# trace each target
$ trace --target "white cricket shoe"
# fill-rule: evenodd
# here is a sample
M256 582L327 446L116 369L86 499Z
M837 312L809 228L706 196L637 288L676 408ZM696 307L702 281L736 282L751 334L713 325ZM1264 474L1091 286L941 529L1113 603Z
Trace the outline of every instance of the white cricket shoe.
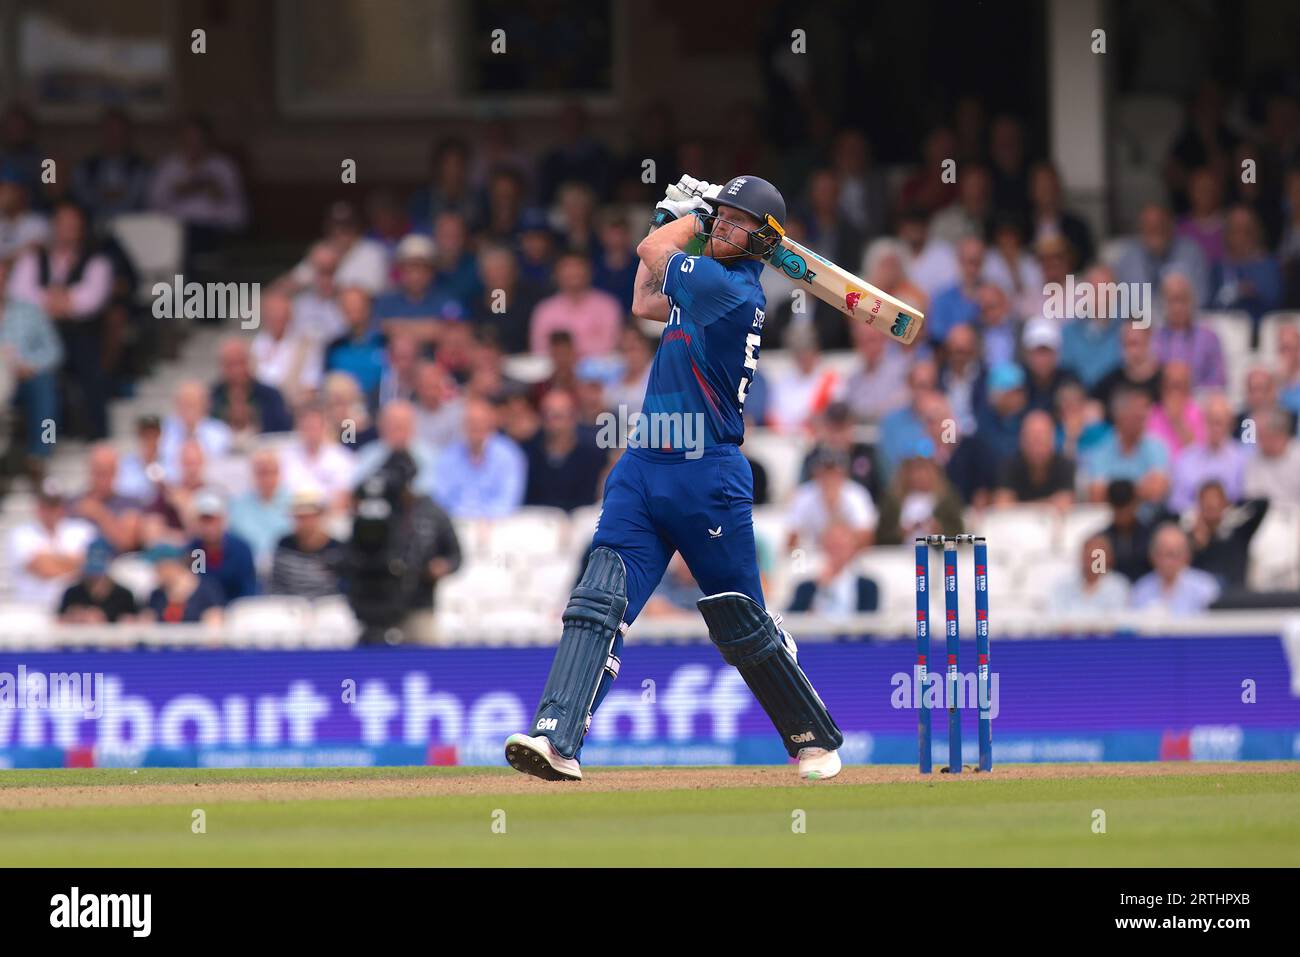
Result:
M505 755L509 764L518 771L549 781L574 781L583 779L578 761L573 758L566 758L557 751L549 739L543 736L530 736L516 732L508 737L505 744Z
M840 772L842 765L837 751L814 747L799 749L798 756L800 777L806 780L822 780L832 778Z

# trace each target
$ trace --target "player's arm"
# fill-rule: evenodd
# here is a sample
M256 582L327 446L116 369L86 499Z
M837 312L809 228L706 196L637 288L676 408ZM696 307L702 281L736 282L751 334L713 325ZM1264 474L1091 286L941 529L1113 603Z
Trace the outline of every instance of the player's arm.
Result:
M671 306L663 292L665 272L669 260L674 253L684 250L699 228L694 214L673 221L650 232L639 244L636 251L640 261L635 280L632 311L634 316L666 323Z

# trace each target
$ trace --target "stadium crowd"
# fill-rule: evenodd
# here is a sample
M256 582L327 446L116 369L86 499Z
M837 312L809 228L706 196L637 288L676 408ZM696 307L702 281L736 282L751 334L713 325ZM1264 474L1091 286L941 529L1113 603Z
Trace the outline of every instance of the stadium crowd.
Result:
M782 157L745 136L712 149L674 136L670 111L654 106L638 119L639 141L624 154L590 132L580 108L565 110L553 148L526 152L497 120L477 140L439 139L426 186L407 198L385 189L329 206L318 238L263 288L260 328L225 335L210 379L181 382L168 409L140 417L128 454L108 431L108 404L151 370L150 327L133 295L133 266L109 228L116 214L156 209L184 225L188 263L236 247L250 216L239 169L198 118L184 123L173 154L149 159L136 152L126 115L106 115L99 149L80 161L66 186L41 183L39 131L28 112L12 106L0 124L0 338L18 421L10 469L30 476L37 510L7 541L12 597L51 609L69 621L211 621L240 596L354 594L369 573L361 501L383 502L394 511L376 546L403 559L393 600L408 640L432 640L435 585L462 565L457 522L508 516L529 505L573 511L594 504L617 451L598 442L601 414L638 411L658 335L630 317L636 242L660 186L641 182L647 158L665 183L684 170L718 180L753 168L783 186L790 206L789 234L927 313L924 339L904 349L766 272L765 348L784 357L760 371L743 410L751 428L801 440L798 488L772 502L766 464L754 455L756 504L785 508L789 538L772 547L817 552L820 568L794 588L789 608L833 613L874 610L877 587L854 562L865 551L931 532L958 533L970 512L1036 502L1064 511L1084 501L1109 507L1110 527L1085 545L1078 574L1059 584L1053 607L1089 611L1152 607L1191 613L1245 587L1249 541L1271 507L1300 505L1300 325L1269 315L1300 308L1300 105L1278 95L1258 129L1237 128L1218 89L1207 85L1194 99L1164 166L1168 196L1141 209L1133 236L1102 239L1065 203L1059 172L1036 157L1020 119L964 112L928 135L913 172L892 177L873 163L868 137L848 128ZM1153 297L1146 315L1118 315L1094 304L1066 317L1053 312L1052 283L1143 288ZM43 474L57 435L90 440L84 484L67 489ZM156 587L142 605L108 573L111 562L134 553L152 566ZM698 593L679 560L645 614L689 611ZM1257 352L1237 356L1205 315L1231 312ZM1241 159L1255 159L1259 174L1243 183ZM946 158L957 159L955 182L939 175ZM1228 370L1249 361L1238 392ZM517 375L524 355L542 375Z

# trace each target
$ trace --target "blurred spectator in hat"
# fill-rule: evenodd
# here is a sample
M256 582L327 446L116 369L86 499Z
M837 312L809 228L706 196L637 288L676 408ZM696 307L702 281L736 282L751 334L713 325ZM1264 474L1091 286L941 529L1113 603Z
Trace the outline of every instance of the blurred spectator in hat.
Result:
M255 379L248 340L238 334L232 334L223 339L218 349L219 378L211 387L211 416L229 426L234 433L246 435L291 431L292 420L283 398L277 389Z
M371 299L363 289L352 287L340 292L339 301L347 326L347 332L330 343L325 350L325 370L329 372L342 371L352 376L369 402L374 400L386 367L386 356L383 337L371 321Z
M459 137L446 137L434 144L431 155L431 182L412 197L408 211L409 217L416 231L428 232L438 217L447 212L456 213L469 223L476 224L481 220L483 200L471 177L471 152L469 144Z
M1135 582L1151 570L1150 547L1156 523L1142 516L1142 505L1134 483L1126 479L1117 479L1108 484L1104 497L1111 510L1111 522L1102 533L1112 546L1113 568L1131 582Z
M447 447L436 463L433 482L433 498L454 518L497 518L513 513L523 501L527 474L527 459L515 443L499 433L497 411L491 404L480 399L473 399L466 403L463 427L465 437Z
M354 376L344 372L333 372L324 377L322 391L327 434L330 440L339 442L347 449L353 451L363 447L378 437L378 427L372 422L366 401Z
M993 496L994 505L1011 505L1019 503L1049 503L1064 512L1073 504L1075 488L1075 462L1055 450L1055 426L1048 411L1032 410L1025 415L1021 424L1018 451L1002 464L998 486Z
M631 310L636 271L639 261L635 255L635 245L626 217L620 214L606 212L598 217L599 231L599 246L594 262L593 285L615 297L625 312Z
M1060 325L1055 321L1039 316L1025 323L1021 337L1021 352L1027 376L1026 380L1028 407L1054 414L1056 409L1056 394L1065 382L1078 382L1073 374L1063 369L1060 364L1062 337Z
M1106 309L1098 306L1098 297L1094 297L1091 307L1085 301L1083 310L1064 323L1062 330L1061 360L1063 367L1075 374L1086 388L1090 389L1122 364L1120 335L1123 324L1122 317L1108 315ZM1109 267L1099 263L1085 273L1083 279L1095 290L1107 289L1115 278Z
M963 167L957 183L958 200L937 212L931 221L930 230L933 236L954 244L967 235L985 236L994 211L992 199L992 183L989 171L985 166L967 164ZM932 167L926 175L935 176Z
M435 362L421 361L417 367L414 405L416 420L416 430L419 444L432 449L439 450L463 437L462 423L464 414L464 400L460 397L454 384L443 368Z
M1146 503L1157 504L1165 501L1170 485L1168 450L1163 441L1145 432L1151 403L1146 393L1136 388L1126 387L1115 390L1111 403L1112 432L1092 449L1081 464L1087 483L1088 494L1091 501L1102 501L1110 483L1117 479L1126 479L1134 483L1139 498Z
M229 528L232 533L245 541L252 549L255 565L260 574L265 575L269 567L273 551L281 537L289 531L291 524L289 510L291 491L284 479L279 455L273 448L260 448L251 455L249 464L252 475L252 487L246 492L233 498L229 506Z
M1257 423L1257 444L1255 453L1248 458L1244 472L1243 495L1253 498L1265 498L1277 506L1300 506L1300 442L1295 439L1290 417L1282 409L1275 409L1272 413L1262 416Z
M1130 585L1128 579L1114 568L1111 543L1105 535L1093 535L1085 541L1080 552L1078 568L1053 586L1049 594L1049 607L1054 613L1076 615L1103 615L1121 613L1129 607Z
M1031 168L1029 176L1029 192L1033 229L1031 244L1037 248L1037 242L1047 236L1058 235L1065 239L1072 255L1067 266L1069 273L1088 268L1092 263L1095 253L1095 244L1091 229L1084 219L1064 208L1059 171L1050 162L1039 162Z
M938 367L938 384L948 400L959 431L962 435L971 434L976 428L978 416L987 403L987 369L981 355L979 337L974 327L962 324L954 327L949 331L940 351L940 363ZM996 287L980 287L991 288L990 301L997 295Z
M1016 309L1024 318L1047 317L1059 322L1063 318L1052 314L1054 303L1066 290L1070 280L1070 262L1074 255L1067 240L1059 234L1050 234L1037 238L1034 244L1033 253L1039 278L1039 284L1025 287L1015 300Z
M1262 420L1281 406L1277 376L1270 367L1256 364L1247 371L1245 379L1245 403L1236 420L1234 431L1237 436L1244 435L1247 429L1255 427ZM1296 414L1282 406L1281 408L1289 418L1291 434L1296 434L1297 419Z
M879 588L875 581L863 575L852 563L859 552L856 533L850 526L840 523L831 523L823 532L821 542L822 564L818 574L797 583L788 608L791 613L805 612L831 616L844 616L877 611L879 604Z
M1194 400L1191 370L1185 362L1175 360L1164 365L1161 379L1160 400L1152 409L1147 425L1147 431L1164 442L1168 450L1171 464L1175 464L1182 450L1205 440L1206 428L1201 409Z
M1246 449L1233 433L1233 414L1229 402L1222 393L1213 393L1203 400L1204 424L1204 437L1185 447L1177 460L1168 504L1171 509L1180 512L1194 504L1198 490L1205 482L1213 480L1219 484L1234 503L1242 498L1246 465L1250 457Z
M983 271L985 280L998 286L1005 292L1017 315L1026 317L1038 314L1043 294L1044 274L1038 259L1026 248L1024 223L1019 216L1008 212L999 212L991 223L988 249ZM1046 242L1064 243L1060 237L1050 237Z
M178 149L159 162L151 183L149 202L152 208L176 217L185 225L187 257L213 251L227 234L245 227L248 218L246 201L241 174L232 159L213 148L211 127L205 117L191 116L181 124Z
M91 448L87 457L88 483L86 491L70 505L70 514L86 520L95 526L99 535L115 552L129 552L137 548L140 539L141 501L122 495L116 488L118 472L118 453L112 445L102 441Z
M344 507L353 487L354 452L330 435L323 403L309 400L300 405L296 410L294 440L283 448L279 459L282 472L283 485L291 494L306 486L322 491L332 508L340 509Z
M822 533L833 523L843 523L853 530L855 550L871 545L879 517L870 493L861 485L849 479L849 459L843 452L824 450L812 464L812 478L797 487L786 515L788 528L787 551L792 551L797 547L820 548Z
M899 215L897 234L904 248L906 274L932 302L939 292L958 282L961 277L957 252L952 242L931 235L928 214L919 208L905 206Z
M396 288L377 297L373 303L372 320L385 335L391 336L400 331L415 337L421 342L435 342L449 305L454 305L457 315L463 314L463 307L448 293L434 290L435 247L432 238L418 234L409 234L397 245L395 256L397 275Z
M880 434L877 451L883 475L887 478L918 443L928 435L924 404L927 396L938 392L938 371L932 359L924 358L914 362L907 371L906 386L906 403L884 415L880 422Z
M1166 523L1158 528L1153 536L1151 546L1151 561L1154 569L1133 584L1130 594L1131 607L1136 610L1161 611L1171 615L1192 615L1205 611L1220 595L1222 589L1211 574L1191 567L1191 548L1187 536L1176 524Z
M347 327L338 299L341 287L337 279L340 256L339 250L332 244L322 241L312 245L305 261L295 272L303 277L303 283L292 280L275 284L275 291L291 296L293 303L292 329L294 333L312 341L323 349L324 345L345 332Z
M1252 319L1252 343L1257 338L1259 322L1265 314L1280 307L1282 295L1282 278L1278 260L1264 248L1261 226L1255 213L1248 207L1237 205L1227 212L1224 236L1224 256L1211 272L1212 304L1219 309L1245 311Z
M220 493L212 489L204 489L195 495L193 501L193 535L187 547L187 553L193 556L198 551L202 552L202 575L215 581L220 588L224 603L256 594L258 589L254 555L248 541L228 529L226 503Z
M1026 377L1023 368L1012 362L1004 362L990 367L987 378L987 403L977 414L976 430L960 442L947 466L947 473L965 501L980 508L987 504L999 482L1002 466L1016 455L1019 448L1021 427L1027 404Z
M1250 543L1271 506L1267 499L1250 499L1234 506L1234 501L1219 481L1211 479L1204 482L1197 491L1195 513L1190 532L1193 567L1210 573L1224 591L1245 588L1246 572L1250 565Z
M469 317L475 328L493 330L504 351L510 354L529 352L529 320L541 296L541 291L536 284L520 276L518 258L511 249L503 245L487 245L480 248L478 260L479 275L482 292L470 305Z
M385 367L378 386L377 401L380 406L396 399L413 400L416 392L416 370L423 356L420 342L416 335L401 330L387 337Z
M1221 174L1218 170L1208 167L1192 170L1188 178L1188 211L1180 220L1175 230L1176 235L1194 242L1200 250L1204 260L1212 269L1222 260L1224 253L1225 220L1223 206L1223 188Z
M536 208L524 210L520 220L519 241L519 274L524 281L539 289L548 289L552 287L557 247L557 240L544 211Z
M592 268L589 260L581 254L565 253L556 264L555 275L558 292L542 300L533 311L530 322L530 350L537 355L544 352L551 333L563 329L571 333L579 357L608 354L614 351L623 327L623 311L617 300L609 294L592 287Z
M120 495L140 503L150 503L156 498L159 483L163 480L164 472L160 457L161 433L161 419L155 415L143 415L136 418L135 429L136 449L119 457L115 490Z
M67 588L76 580L88 547L97 536L94 524L69 514L63 488L54 479L45 479L38 488L34 518L13 528L8 536L8 566L11 570L11 593L14 600L39 606L53 612Z
M465 218L456 212L447 211L439 214L433 225L434 257L434 290L456 302L460 306L459 315L464 317L469 307L482 293L476 258L470 247L468 227Z
M620 362L617 375L608 385L606 391L608 406L616 412L621 408L626 409L626 414L630 416L640 412L648 383L650 371L657 346L657 341L649 337L636 326L628 326L622 333L619 348Z
M323 369L322 349L318 340L298 334L294 328L292 300L282 292L271 290L262 294L260 312L261 324L249 347L251 364L258 382L279 392L286 407L291 406L319 388Z
M890 412L905 405L907 401L906 377L909 366L907 354L895 342L864 323L854 323L853 334L857 360L839 392L853 418L868 423L878 422Z
M881 491L874 464L874 450L872 446L858 439L855 424L848 406L843 401L832 401L815 420L815 443L803 461L800 473L800 482L811 480L813 466L822 452L827 451L839 452L847 457L849 478L867 488L875 498Z
M527 476L523 504L554 507L570 512L577 508L595 503L598 499L599 485L608 463L609 453L598 446L589 430L580 430L577 411L573 398L566 392L552 391L543 399L541 407L541 431L523 450L527 460Z
M183 444L191 439L199 443L205 456L211 458L218 458L226 454L232 443L232 433L229 426L210 415L210 392L200 381L188 380L177 386L173 400L173 412L164 419L160 438L159 455L169 477L174 479L179 471L179 453Z
M381 242L365 237L365 227L354 204L340 200L330 205L325 214L322 242L333 250L335 258L329 277L329 286L319 291L349 287L360 288L375 297L389 286L389 268L387 252ZM313 260L319 244L314 244L309 251L308 256L278 283L295 294L322 284L322 271L330 264L327 259Z
M1022 323L1017 316L1011 301L1006 291L994 283L986 282L979 287L977 297L980 307L976 328L980 341L983 362L989 366L1014 361L1017 353Z
M600 252L597 221L597 198L589 186L581 182L563 182L557 194L553 218L562 247L567 251L577 252L594 260Z
M960 534L963 530L962 501L933 457L934 445L929 439L921 439L903 460L886 489L880 503L880 518L875 541L880 545L901 545L917 537L932 534Z
M428 494L436 475L434 468L442 457L418 441L416 430L416 410L408 401L397 400L382 408L379 414L379 438L364 447L356 454L351 482L353 488L377 472L395 453L403 452L410 456L416 470L409 484L416 494Z
M143 620L155 621L162 624L201 623L214 626L220 624L227 599L217 578L209 574L196 574L192 569L190 552L178 545L160 542L150 547L144 554L144 558L153 565L158 585L151 594L145 608L140 613Z
M957 257L959 272L958 280L937 293L926 316L926 331L931 343L941 343L950 330L957 325L976 323L980 309L978 291L983 279L986 250L982 238L973 235L962 238L957 245Z
M330 536L325 523L327 509L326 495L319 489L305 485L293 494L291 504L292 530L279 539L274 549L267 590L267 594L292 596L314 599L340 594L342 590L341 574L344 560L344 546Z
M559 139L555 146L542 157L539 173L538 190L541 201L548 205L554 201L562 184L572 181L587 183L599 199L607 195L611 177L611 157L603 143L589 132L586 110L578 100L572 100L563 107L556 129Z
M111 578L108 570L115 555L113 547L102 539L97 539L88 546L79 579L64 591L58 608L60 621L72 624L99 624L131 621L137 613L137 604L132 592Z
M364 205L365 238L377 242L383 249L386 258L391 264L401 240L411 233L410 221L394 193L386 188L369 192ZM390 274L390 278L396 279L395 275Z
M922 142L922 160L916 171L903 182L899 198L903 208L916 210L928 215L950 206L958 197L958 187L956 183L946 180L935 172L945 168L944 163L957 157L957 142L952 130L944 125L931 130ZM944 237L949 243L960 237Z
M888 187L884 173L874 165L871 145L865 134L859 129L850 128L839 131L832 142L831 163L839 184L839 201L841 213L848 226L866 239L885 232L889 208Z
M1153 348L1153 330L1149 327L1143 327L1125 323L1120 332L1121 365L1099 380L1091 390L1092 397L1103 404L1109 414L1116 393L1126 390L1135 390L1143 393L1150 402L1158 402L1160 395L1161 363Z
M598 424L600 416L610 410L605 391L606 384L612 376L610 364L594 358L580 360L577 371L577 385L571 393L576 405L577 420L580 426L589 430L595 428Z
M487 178L486 192L487 204L486 218L481 231L482 239L495 243L508 244L515 242L518 234L526 191L526 178L520 170L502 166L494 169Z
M11 164L0 163L0 260L8 260L45 242L49 232L49 223L45 216L30 209L29 187L20 171Z
M1163 303L1163 322L1154 332L1153 346L1157 360L1167 365L1170 361L1179 360L1187 364L1191 373L1193 388L1200 389L1211 387L1222 388L1226 382L1225 360L1219 337L1213 329L1197 322L1198 317L1194 291L1190 279L1178 273L1170 273L1164 277L1160 291Z
M64 359L62 340L48 317L39 305L10 298L6 295L11 268L8 261L0 259L0 360L13 384L13 399L22 410L25 427L26 468L29 474L38 478L44 473L44 466L53 451L53 443L45 440L49 437L48 424L59 420L58 372Z
M794 362L792 367L770 380L770 393L769 424L778 430L789 433L799 433L811 428L815 418L826 409L840 385L838 372L823 362L815 334L809 327L796 325L787 329L784 344Z
M151 171L149 164L134 148L131 122L126 112L118 108L109 108L100 119L98 149L77 164L73 171L72 195L90 214L98 225L117 215L142 211L148 206Z
M1196 290L1198 303L1207 303L1210 287L1209 268L1198 246L1189 239L1176 236L1173 218L1169 210L1160 204L1151 203L1143 207L1139 214L1137 235L1125 242L1114 269L1115 277L1121 283L1147 283L1151 289L1157 289L1168 272L1180 272L1188 277Z
M73 399L68 410L76 419L82 434L93 440L107 436L108 379L105 368L105 352L109 349L111 336L106 336L106 322L113 284L113 265L108 256L95 251L90 242L84 212L73 203L66 201L55 206L47 243L23 254L14 264L7 290L9 297L38 306L53 321L62 340L64 355L63 372L64 386Z

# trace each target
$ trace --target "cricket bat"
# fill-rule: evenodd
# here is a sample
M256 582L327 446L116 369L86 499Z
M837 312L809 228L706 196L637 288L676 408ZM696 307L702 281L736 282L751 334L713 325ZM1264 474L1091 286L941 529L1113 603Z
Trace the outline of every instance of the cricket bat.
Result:
M914 307L886 293L788 237L782 236L780 243L767 259L767 265L780 271L820 299L850 317L855 318L903 344L910 344L915 340L924 323L924 315Z

